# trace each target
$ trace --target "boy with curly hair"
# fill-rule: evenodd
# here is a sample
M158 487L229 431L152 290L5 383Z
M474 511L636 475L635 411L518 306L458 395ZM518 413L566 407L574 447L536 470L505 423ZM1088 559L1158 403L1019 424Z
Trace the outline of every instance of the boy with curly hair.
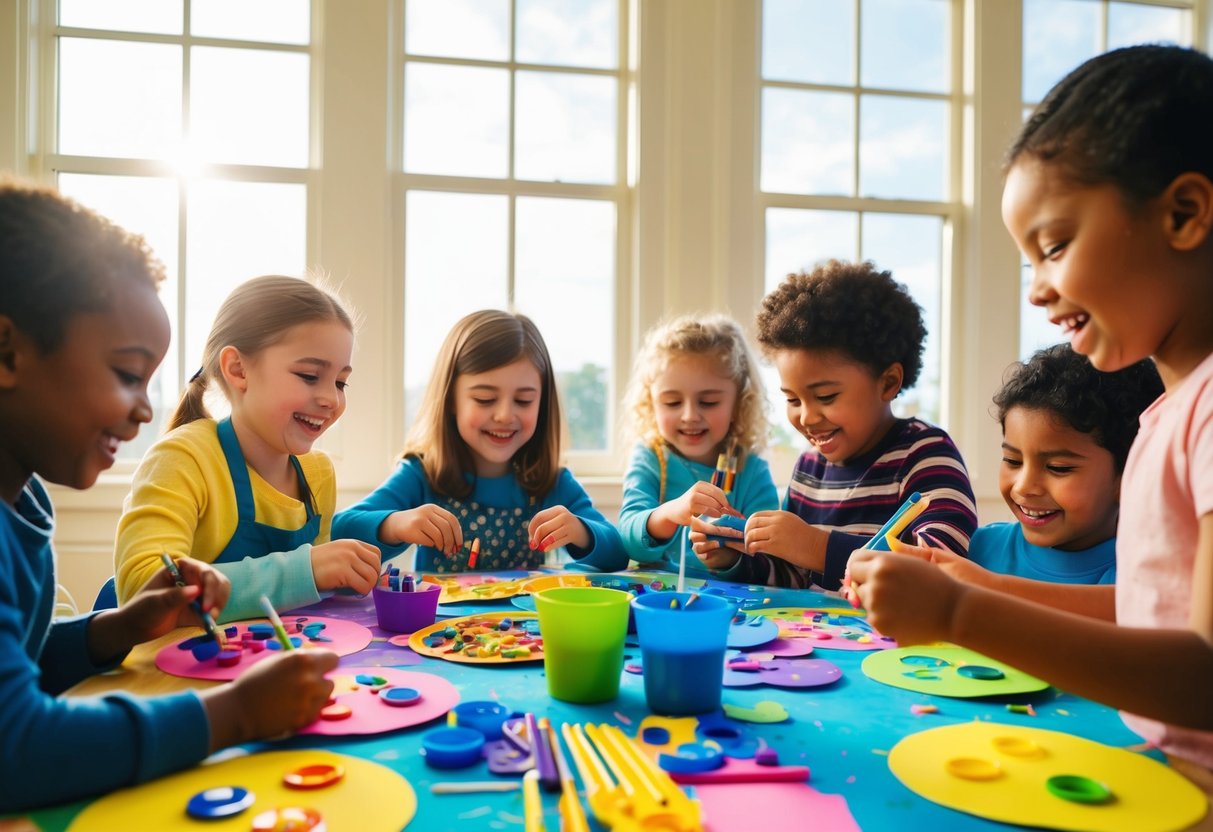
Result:
M696 521L695 550L707 566L728 581L838 590L851 553L865 544L914 491L930 498L929 507L907 527L911 534L927 530L952 552L964 555L976 525L975 503L966 468L957 447L943 430L915 418L896 418L891 402L919 379L925 333L919 307L887 271L879 271L871 262L853 263L831 260L809 273L793 274L765 298L757 320L759 344L778 369L789 421L811 444L798 460L781 510L756 512L748 518L743 537L724 549L714 549L704 532L723 533Z

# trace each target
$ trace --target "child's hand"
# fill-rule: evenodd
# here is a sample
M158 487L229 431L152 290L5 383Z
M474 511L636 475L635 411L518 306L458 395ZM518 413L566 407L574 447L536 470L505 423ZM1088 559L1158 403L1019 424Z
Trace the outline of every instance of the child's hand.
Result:
M963 585L923 560L891 553L862 549L853 553L848 564L848 594L868 611L871 624L883 634L894 639L903 646L951 639L951 621L965 589Z
M740 557L739 550L735 551L726 547L722 547L717 540L709 540L705 530L709 530L713 533L722 532L731 535L740 535L744 533L730 528L724 528L708 523L693 517L689 537L690 544L697 558L709 569L716 571L730 568Z
M456 517L449 511L435 504L425 504L414 509L392 513L383 524L389 526L389 533L380 535L385 540L431 547L452 557L463 547L463 531Z
M536 513L528 527L528 532L531 549L537 549L545 553L556 547L572 545L583 549L588 548L592 541L588 530L584 523L564 506L553 506Z
M230 580L208 563L188 557L176 558L177 569L186 585L200 587L198 598L203 611L216 615L226 604L230 596L231 586ZM174 578L167 569L161 569L155 573L142 590L164 588L175 586ZM201 625L201 620L191 607L186 607L179 618L176 626Z
M334 684L324 675L337 667L338 655L327 650L310 649L285 652L259 662L230 684L206 690L201 695L210 726L212 752L233 744L292 733L314 722L332 694Z
M741 516L737 510L731 507L723 490L707 481L697 481L682 495L658 506L650 515L647 531L656 539L667 540L677 533L680 526L690 526L693 517L701 515L716 517L726 514Z
M705 521L697 517L692 517L690 523L690 532L689 539L696 555L701 556L721 547L733 548L737 553L746 553L745 542L745 532L734 528ZM716 537L722 537L730 539L723 542L713 539L709 539L709 535ZM736 561L736 557L732 557L728 565Z
M907 554L936 565L946 574L958 581L991 588L997 588L997 575L976 563L945 548L933 538L925 534L918 534L918 546L908 544L896 539L890 540L890 547L892 551L902 554Z
M380 550L371 544L351 539L343 539L313 546L310 555L313 577L317 590L324 591L347 587L360 594L366 594L372 589L378 579L381 556Z
M824 569L826 544L829 533L806 522L794 513L777 510L755 512L747 522L745 536L745 551L751 555L761 552L778 557L803 568L820 571Z

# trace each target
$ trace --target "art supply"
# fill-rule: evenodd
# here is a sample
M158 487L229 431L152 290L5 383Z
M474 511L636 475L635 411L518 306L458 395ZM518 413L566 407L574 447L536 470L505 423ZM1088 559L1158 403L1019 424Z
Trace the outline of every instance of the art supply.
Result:
M528 733L535 762L535 768L538 772L541 785L548 791L554 791L560 788L560 777L555 762L553 750L549 741L548 721L546 717L537 720L533 713L527 713L524 718L526 722Z
M718 454L718 457L715 469L712 474L710 482L713 486L722 487L724 484L727 471L727 462L725 453Z
M735 607L719 595L703 595L688 609L688 594L667 592L642 594L630 602L635 613L638 636L643 658L645 698L650 710L662 715L685 716L712 712L720 709L724 668L724 657ZM678 606L669 605L672 599Z
M269 619L277 637L281 644L283 650L290 651L296 648L287 633L278 614L269 599L265 594L260 597L260 604Z
M682 537L679 562L679 568L677 580L677 591L684 592L685 588L686 565L689 535L689 527L682 527L681 531Z
M561 818L561 832L589 832L588 822L577 792L570 768L561 748L560 742L553 728L545 725L559 778L561 791L558 806Z
M623 663L624 643L627 627L630 595L623 591L599 587L557 587L534 594L543 639L544 665L549 695L564 701L587 704L613 700L618 694Z
M226 642L221 630L217 626L209 612L203 611L200 600L196 599L189 604L201 618L203 628L208 635L222 647ZM186 583L174 559L166 552L161 552L162 561L178 587L185 587Z
M930 498L924 496L919 492L913 492L905 502L868 542L860 548L883 551L891 550L889 539L897 539L901 533L930 505Z
M397 633L411 633L434 624L442 588L436 584L423 581L413 590L411 580L406 584L402 584L399 591L377 586L372 589L378 626L384 630Z
M517 791L523 787L519 781L496 780L490 781L439 782L431 785L430 789L431 793L436 795L453 794L471 794L489 792L500 793Z
M533 769L524 773L522 785L524 808L524 832L544 832L542 803L539 788L539 773Z
M480 540L477 536L472 542L471 547L468 564L468 569L475 569L480 549Z
M731 453L728 458L727 464L727 468L724 480L723 490L726 494L730 494L734 486L737 470L737 457L735 453Z

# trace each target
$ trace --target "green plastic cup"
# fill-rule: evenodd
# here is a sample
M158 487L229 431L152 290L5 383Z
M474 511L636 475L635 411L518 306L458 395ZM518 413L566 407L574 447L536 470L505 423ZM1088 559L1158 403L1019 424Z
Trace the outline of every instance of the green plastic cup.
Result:
M568 702L588 704L609 701L617 697L623 665L624 646L631 595L619 590L596 587L557 587L534 594L543 640L544 664L549 694L554 698Z

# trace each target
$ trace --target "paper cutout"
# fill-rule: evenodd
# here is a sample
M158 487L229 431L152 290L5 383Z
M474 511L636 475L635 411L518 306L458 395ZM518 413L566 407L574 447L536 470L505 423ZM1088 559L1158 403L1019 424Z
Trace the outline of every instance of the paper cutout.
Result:
M786 721L789 717L787 710L779 703L769 700L759 701L753 708L745 708L737 705L725 704L723 707L725 714L734 719L746 722L757 723L773 723Z
M719 743L727 756L724 765L712 771L689 773L670 772L672 779L679 783L696 784L739 782L752 783L764 782L803 783L811 774L806 766L763 766L748 758L760 747L766 747L764 741L753 736L744 725L716 713L700 717L664 717L653 715L642 720L635 738L641 749L656 761L662 753L674 753L678 746L709 740ZM662 729L665 742L650 742L645 740L661 736L660 732L650 732L646 739L646 730L651 728ZM735 734L735 740L729 741L719 729L731 729Z
M300 649L326 649L343 656L359 652L371 642L372 634L366 626L346 620L310 615L283 613L281 617L290 638L300 640ZM180 649L180 642L163 647L156 655L155 663L160 670L171 675L210 680L234 680L248 669L269 656L275 655L280 651L267 649L255 653L246 649L240 661L232 666L221 666L213 659L199 662L188 649ZM239 641L252 625L269 623L267 618L228 623L224 628L237 627L236 638L227 637L229 642ZM296 620L305 618L304 627L321 623L326 626L318 633L326 641L311 641L297 629Z
M520 592L527 595L547 589L561 587L583 587L592 585L586 574L569 574L567 575L551 575L528 579L522 582Z
M874 680L891 686L923 693L959 698L1028 693L1046 689L1049 684L1012 667L965 648L948 644L928 645L887 650L867 656L861 666L865 675ZM958 668L973 665L996 669L1004 676L997 679L973 678L959 674Z
M809 655L815 650L811 639L799 638L789 639L777 638L747 649L745 655L756 660L778 657L785 658L801 657Z
M154 829L163 832L197 832L201 830L248 830L257 814L280 807L305 806L318 810L330 830L355 829L359 832L399 832L416 814L417 798L408 781L392 770L371 761L317 749L269 751L202 765L131 788L118 790L89 804L69 825L70 832L110 832L117 829ZM205 790L237 784L253 793L256 799L250 809L229 818L202 822L189 818L184 809L191 796ZM282 780L285 774L301 767L318 764L340 765L346 770L346 776L331 786L304 792L288 789Z
M730 625L727 642L727 646L731 648L741 648L754 647L767 644L779 637L779 626L775 621L761 615L743 613L744 617L740 622L735 618Z
M785 688L801 688L816 687L831 684L842 678L842 670L831 662L820 659L773 659L743 662L744 666L758 665L758 669L736 670L726 662L723 679L724 687L747 687L765 684Z
M846 799L840 795L824 794L804 783L759 783L732 784L706 783L696 786L696 791L709 832L721 832L725 830L761 830L765 832L802 832L808 828L844 832L859 832L860 828L849 810Z
M945 806L995 821L1055 829L1100 832L1165 832L1187 828L1206 815L1208 801L1200 790L1177 772L1150 758L1063 733L988 722L969 722L923 731L900 740L889 753L888 764L894 775L916 794ZM1084 804L1055 797L1046 786L1047 780L1058 775L1074 775L1089 778L1108 787L1113 797L1104 804ZM1000 776L987 780L966 779L948 773L948 761L957 759L983 760L997 765Z
M338 721L320 719L303 729L298 733L338 736L380 733L421 724L443 716L460 701L460 695L456 687L446 679L429 673L401 670L389 667L340 667L326 676L334 682L334 696L338 705L349 707L353 714ZM413 688L421 694L421 699L414 705L395 707L381 700L378 691L372 691L372 685L356 683L356 677L361 674L383 678L394 688Z
M526 579L504 579L489 575L473 573L451 576L427 574L422 576L423 581L434 583L442 588L438 601L439 605L464 602L483 602L501 600L517 595Z
M543 646L538 627L538 616L532 613L512 612L488 613L444 620L410 635L408 644L415 652L458 663L479 664L512 664L539 661L543 661ZM464 635L511 638L514 644L504 645L499 643L486 651L481 640L465 643L475 643L479 646L474 655L470 655L465 647L455 651L454 646L463 640ZM528 655L516 656L502 655L515 647L528 649ZM432 645L426 642L440 637L451 630L455 631L454 637L445 637L442 643ZM500 629L501 622L510 620L510 626L505 630Z
M753 614L769 617L777 622L780 639L810 639L815 649L871 651L888 649L897 646L893 640L879 633L866 621L866 611L846 608L788 607L756 608Z

